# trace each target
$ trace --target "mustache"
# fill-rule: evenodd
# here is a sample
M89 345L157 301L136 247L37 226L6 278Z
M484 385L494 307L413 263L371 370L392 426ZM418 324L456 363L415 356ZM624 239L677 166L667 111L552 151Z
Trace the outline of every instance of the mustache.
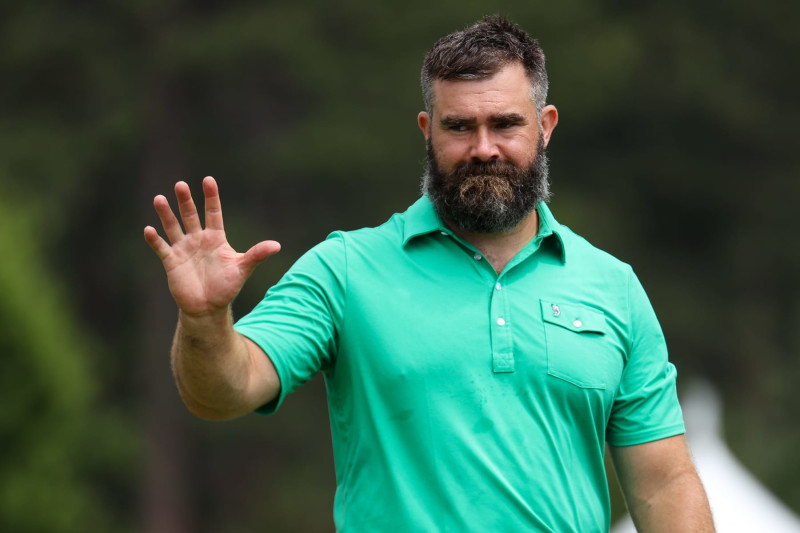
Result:
M464 179L459 181L456 187L456 192L462 204L476 208L490 201L496 205L496 209L503 213L507 210L507 206L513 202L515 197L515 188L510 179L506 176L494 174L482 174L475 176L466 176Z
M516 194L524 185L524 170L510 161L493 160L488 162L478 161L463 162L452 170L450 183L463 205L477 207L491 198L497 205L496 209L502 212L507 211L507 206L513 202Z
M511 162L507 161L494 160L489 162L476 161L464 162L456 166L451 172L451 176L460 179L499 177L508 178L521 174L521 169Z

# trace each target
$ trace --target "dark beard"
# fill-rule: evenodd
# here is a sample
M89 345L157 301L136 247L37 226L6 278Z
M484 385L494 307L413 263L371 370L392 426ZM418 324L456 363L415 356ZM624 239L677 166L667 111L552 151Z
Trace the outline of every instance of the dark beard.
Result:
M463 231L473 233L495 233L509 231L515 227L543 201L549 201L549 167L542 136L540 136L535 159L527 168L521 168L509 161L469 162L462 163L448 173L441 171L430 138L427 143L426 171L423 179L422 190L429 198L440 217Z

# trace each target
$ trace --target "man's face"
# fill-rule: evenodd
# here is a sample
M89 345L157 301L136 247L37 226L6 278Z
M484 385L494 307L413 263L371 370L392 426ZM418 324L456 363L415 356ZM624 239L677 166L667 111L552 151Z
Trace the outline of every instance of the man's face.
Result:
M435 80L433 88L434 104L433 117L423 112L417 117L428 147L428 162L423 187L442 218L464 231L484 233L509 231L519 224L548 195L547 162L544 150L557 120L555 107L546 106L538 119L534 103L530 98L530 83L521 64L510 64L489 79L470 81Z

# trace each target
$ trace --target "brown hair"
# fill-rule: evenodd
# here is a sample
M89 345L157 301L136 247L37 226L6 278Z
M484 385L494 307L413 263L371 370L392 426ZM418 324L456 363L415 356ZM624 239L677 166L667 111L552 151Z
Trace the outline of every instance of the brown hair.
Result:
M544 54L537 40L532 38L516 24L499 15L485 17L466 29L452 33L438 40L427 54L424 61L421 76L421 82L425 109L430 115L433 107L433 81L437 79L444 80L474 80L490 78L509 63L518 62L522 64L531 83L531 97L535 104L538 113L544 107L547 95L548 83Z

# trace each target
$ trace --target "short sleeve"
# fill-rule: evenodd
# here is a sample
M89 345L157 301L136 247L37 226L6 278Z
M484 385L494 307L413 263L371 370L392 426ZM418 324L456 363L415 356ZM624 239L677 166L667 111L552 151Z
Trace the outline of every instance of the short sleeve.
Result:
M254 309L235 324L236 331L255 342L267 355L275 367L281 383L281 391L278 399L256 410L262 414L270 414L276 411L287 395L309 380L319 371L334 363L338 345L338 333L343 314L346 279L346 257L343 240L340 234L335 233L302 256L281 279L278 283L269 289L263 299Z
M685 429L681 409L677 399L676 382L677 372L673 364L669 362L664 336L652 307L638 278L630 270L628 283L629 319L628 357L607 429L607 442L615 446L626 446L644 443L684 433Z

